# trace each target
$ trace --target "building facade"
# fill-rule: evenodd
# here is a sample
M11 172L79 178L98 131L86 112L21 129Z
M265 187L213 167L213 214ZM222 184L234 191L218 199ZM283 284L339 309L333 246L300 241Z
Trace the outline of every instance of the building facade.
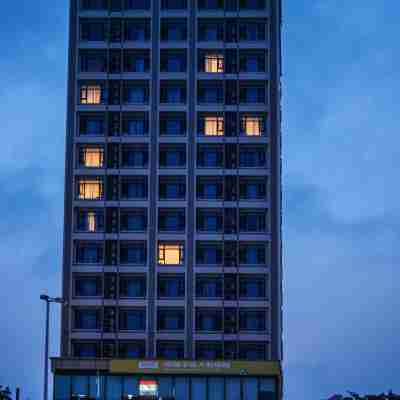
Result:
M142 387L163 386L164 379L205 379L204 384L184 397L175 394L181 389L167 389L177 398L197 398L198 393L210 393L208 379L222 379L221 400L225 396L229 379L238 379L240 400L278 391L280 374L275 374L282 358L282 288L281 242L280 43L281 6L280 0L71 0L67 123L63 295L67 302L62 314L61 357L53 361L56 400L79 394L92 397L91 378L96 382L96 396L109 399L126 395L123 382L133 374L140 387L140 374L131 366L143 367L142 376L150 376ZM73 388L76 371L85 371L80 391ZM239 375L248 374L253 386L248 395L243 378L235 375L239 370ZM108 392L106 381L116 378L116 393ZM150 360L159 360L148 370ZM114 365L126 366L126 373ZM274 385L274 390L261 390Z

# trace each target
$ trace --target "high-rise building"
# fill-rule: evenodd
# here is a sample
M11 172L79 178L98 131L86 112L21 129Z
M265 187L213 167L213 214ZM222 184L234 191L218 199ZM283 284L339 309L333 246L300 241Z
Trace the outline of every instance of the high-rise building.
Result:
M281 0L71 0L67 121L63 295L67 302L62 315L61 357L51 360L55 381L54 400L81 398L116 400L153 395L180 400L248 400L279 399L281 395L282 323L280 83L281 54L280 49Z

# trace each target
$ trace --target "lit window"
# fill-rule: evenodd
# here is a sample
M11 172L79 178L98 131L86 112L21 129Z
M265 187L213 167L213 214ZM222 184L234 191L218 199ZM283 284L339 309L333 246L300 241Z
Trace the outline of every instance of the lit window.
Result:
M179 265L183 264L183 244L159 244L158 249L158 263L161 265Z
M80 93L80 100L81 104L101 104L101 86L99 85L87 85L89 86L84 85L86 86L81 86Z
M79 181L79 199L90 200L98 200L102 198L103 194L103 186L101 181L97 179L84 179Z
M224 134L224 121L223 117L205 117L204 122L204 135L209 136L223 136Z
M260 117L244 117L243 122L244 134L247 136L260 136L262 135L263 127L263 119Z
M102 148L94 147L82 147L80 153L80 164L85 167L90 168L99 168L103 166L104 153Z
M224 59L223 55L215 54L209 54L205 56L205 61L204 68L205 72L210 73L220 73L224 72Z
M96 217L96 213L94 212L88 212L87 216L88 220L88 231L91 232L95 232L96 230L97 224Z

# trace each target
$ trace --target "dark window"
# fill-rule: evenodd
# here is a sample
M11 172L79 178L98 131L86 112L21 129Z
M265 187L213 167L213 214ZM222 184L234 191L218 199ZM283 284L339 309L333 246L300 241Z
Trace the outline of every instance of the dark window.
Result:
M159 155L159 166L169 168L180 167L184 167L186 164L186 150L185 146L165 146L161 145Z
M120 228L122 232L141 232L146 231L147 227L147 214L146 210L136 209L129 210L127 209L122 209L121 211L120 218L121 224Z
M141 72L139 73L149 72L150 68L150 58L148 53L138 52L128 52L124 54L124 71L127 72Z
M104 135L104 118L100 115L80 115L79 120L79 135L90 136L100 136Z
M185 313L183 309L158 309L158 331L164 331L162 330L170 331L183 330L185 323Z
M247 85L248 86L241 85L240 90L240 102L245 104L258 103L265 103L266 101L266 97L265 86Z
M239 249L239 260L240 264L249 265L262 265L266 264L266 248L265 244L240 244Z
M197 343L196 346L196 358L200 360L215 360L222 359L222 344L220 343L204 342L202 343Z
M264 277L253 277L250 276L246 277L240 277L240 281L239 288L240 298L246 299L253 298L265 298L266 292L266 283Z
M143 114L137 113L139 114L132 114L124 115L123 122L123 135L130 136L143 136L148 134L149 129L149 125L147 115L143 113Z
M162 0L161 3L161 7L162 9L173 10L180 10L185 9L187 8L187 4L186 0Z
M186 103L186 86L181 83L174 83L168 82L168 84L162 82L160 89L160 103Z
M185 178L168 178L160 177L159 190L159 200L185 200L186 191Z
M145 243L139 242L132 242L130 243L121 243L120 248L120 263L123 264L138 265L142 265L146 263L146 248Z
M265 54L263 53L246 53L242 52L240 53L239 62L239 68L240 72L264 72L266 71L265 64Z
M96 243L76 242L76 263L81 264L101 264L103 261L103 248L100 243Z
M122 167L135 168L146 168L148 164L148 151L147 147L139 146L122 146Z
M142 309L121 309L119 313L119 326L120 330L124 330L143 331L146 329L146 311Z
M203 82L199 82L198 89L198 103L202 104L203 103L222 103L223 101L223 88L221 84L220 83L216 84L205 83Z
M137 341L139 342L126 342L122 341L120 342L119 343L119 357L122 358L132 358L136 359L145 357L145 342Z
M74 342L73 345L73 353L74 357L85 358L95 358L100 356L100 348L99 343L95 342Z
M197 232L222 232L223 226L223 216L221 210L205 209L197 209Z
M101 52L97 52L88 51L80 53L80 72L106 72L107 62L106 55Z
M222 330L222 310L206 309L196 309L196 331L201 332L216 332Z
M96 330L100 328L100 322L101 320L100 315L100 311L95 309L75 309L75 323L74 325L75 329L84 330Z
M128 10L149 10L150 8L150 0L125 0L125 9Z
M243 360L254 361L266 360L266 345L263 343L240 343L239 348L239 358Z
M161 21L161 40L166 41L181 41L186 40L187 36L187 31L186 20L173 20L165 19Z
M264 9L266 5L265 2L267 0L239 0L239 5L241 10L251 10L249 9L257 10Z
M265 310L245 310L241 309L239 313L239 325L241 331L265 331L266 327L266 314Z
M161 50L161 55L160 68L161 72L186 72L186 53L182 51Z
M262 167L266 167L266 152L265 148L253 147L248 147L240 146L239 157L240 167L249 168Z
M266 179L252 179L254 180L246 179L240 179L240 185L239 191L241 200L261 200L266 198Z
M157 345L157 356L162 359L180 360L184 358L184 343L182 342L158 342Z
M223 151L222 147L216 146L202 145L198 145L197 158L197 166L205 168L218 168L223 166Z
M145 84L140 84L142 85L137 84L135 85L129 84L125 86L124 91L124 103L127 104L147 104L149 100L149 90L147 85Z
M90 276L85 277L83 276L79 276L75 278L75 296L80 297L94 297L102 295L102 282L100 277Z
M266 211L260 210L241 210L240 213L239 223L240 225L240 232L266 232Z
M178 209L159 209L158 226L159 232L181 232L185 230L185 211Z
M214 265L218 265L222 264L222 245L218 243L212 244L214 243L197 243L196 252L196 263L199 264Z
M239 24L239 40L252 41L265 40L266 36L266 27L265 22L250 21L248 22L244 22Z
M196 296L200 298L221 298L223 290L223 280L221 276L210 276L198 275L196 278Z
M185 279L184 275L175 276L163 275L158 276L158 294L159 298L180 298L185 296Z
M198 36L200 41L219 41L224 39L224 22L216 20L217 21L208 21L200 20L198 27Z
M223 183L221 179L209 177L205 178L202 177L197 179L197 199L202 200L218 200L222 199L223 195Z
M81 9L84 10L106 10L107 8L107 0L81 0Z
M128 20L125 25L125 40L130 41L145 41L150 39L150 25L148 21L140 20Z
M148 194L147 181L146 177L123 177L121 180L121 199L123 200L146 199Z
M160 135L165 136L182 136L186 134L186 116L183 114L160 114Z
M120 297L133 298L142 298L146 297L146 276L120 276Z
M213 10L222 9L224 8L224 4L223 0L198 0L198 6L199 10Z
M102 21L82 21L80 27L80 39L84 41L104 41L106 37L106 23Z

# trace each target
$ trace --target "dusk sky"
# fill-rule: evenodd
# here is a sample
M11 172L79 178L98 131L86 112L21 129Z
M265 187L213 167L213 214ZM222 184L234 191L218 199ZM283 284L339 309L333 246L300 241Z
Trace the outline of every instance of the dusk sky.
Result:
M399 27L400 3L394 0L284 0L283 47L283 126L284 270L285 400L320 400L347 390L376 393L392 389L400 393L400 207L398 181L400 166L400 78ZM37 400L41 397L43 376L44 304L38 299L41 292L60 296L62 244L68 0L3 0L0 42L3 49L0 65L3 81L0 88L2 148L0 160L0 200L3 212L0 224L0 243L2 274L0 285L0 384L22 387L23 399ZM52 305L52 355L59 355L59 305Z

